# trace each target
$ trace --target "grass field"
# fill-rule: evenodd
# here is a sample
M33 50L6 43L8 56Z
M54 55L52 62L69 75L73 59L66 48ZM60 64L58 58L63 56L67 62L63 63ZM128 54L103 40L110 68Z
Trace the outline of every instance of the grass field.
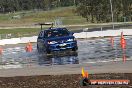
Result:
M12 13L4 14L0 14L0 26L8 26L16 24L16 26L19 25L23 25L21 24L28 25L32 25L36 23L45 22L49 22L53 21L52 22L59 18L61 19L64 25L69 24L75 24L86 23L86 22L85 18L81 18L83 17L77 15L75 12L75 7L60 7L62 8L57 8L53 10L47 11L25 11Z
M40 30L41 29L35 28L18 28L14 29L0 29L0 39L14 38L17 37L26 37L35 35L39 35L38 34ZM12 34L9 36L7 35Z
M0 29L0 34L5 34L12 33L16 34L17 33L28 33L37 32L41 30L37 28L17 28L15 29Z
M76 8L72 6L73 7L64 7L58 8L48 11L34 11L36 10L28 11L24 11L12 13L2 14L0 14L0 35L5 34L10 34L10 33L16 36L24 36L37 35L40 29L41 28L34 28L35 24L43 22L54 22L57 18L58 20L58 18L62 20L63 25L67 25L66 27L74 32L78 32L76 31L81 30L84 28L100 28L106 26L104 27L112 26L110 22L110 24L107 23L103 24L93 24L86 22L86 19L82 17L77 15L77 13L75 13L75 10ZM2 30L2 27L28 27L26 28L17 28L5 29L3 28ZM120 24L115 24L118 25L122 25ZM73 26L68 26L68 25L72 25ZM32 28L29 27L31 26ZM131 24L130 22L129 24ZM46 28L45 26L44 28Z

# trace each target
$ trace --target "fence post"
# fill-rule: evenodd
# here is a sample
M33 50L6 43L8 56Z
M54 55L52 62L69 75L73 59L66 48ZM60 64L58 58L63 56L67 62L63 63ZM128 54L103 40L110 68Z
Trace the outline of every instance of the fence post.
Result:
M84 32L86 32L86 38L87 40L87 36L88 28L84 28L83 31Z

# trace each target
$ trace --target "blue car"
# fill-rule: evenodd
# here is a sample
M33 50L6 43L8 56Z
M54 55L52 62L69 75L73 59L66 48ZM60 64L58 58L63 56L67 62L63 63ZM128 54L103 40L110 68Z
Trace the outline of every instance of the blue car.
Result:
M77 41L75 39L75 37L74 37L72 32L70 32L65 28L48 28L50 29L42 30L41 31L39 34L37 41L37 48L38 52L44 52L49 54L50 53L54 51L61 51L71 49L69 50L76 51L78 49L77 45Z

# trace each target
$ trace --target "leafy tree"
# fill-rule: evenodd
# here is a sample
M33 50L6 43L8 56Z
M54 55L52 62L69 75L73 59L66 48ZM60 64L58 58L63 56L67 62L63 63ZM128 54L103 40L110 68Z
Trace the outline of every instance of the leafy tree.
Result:
M92 22L110 22L111 20L111 11L110 4L110 0L93 0L95 1L91 0L79 0L79 4L80 3L77 7L77 11L82 17L86 18L87 21ZM132 17L131 18L132 10L132 0L112 0L113 7L114 19L115 22L122 21L122 18L125 17L129 18L129 21L131 21Z

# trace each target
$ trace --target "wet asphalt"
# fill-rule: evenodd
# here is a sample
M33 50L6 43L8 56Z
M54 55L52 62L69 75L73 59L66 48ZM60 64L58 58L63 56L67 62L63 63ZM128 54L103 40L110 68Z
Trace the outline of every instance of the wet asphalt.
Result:
M13 68L26 67L30 65L34 67L37 66L52 66L57 65L76 64L91 63L106 62L117 61L121 61L124 54L126 58L126 60L132 60L131 55L132 57L132 36L125 36L126 42L127 42L127 46L125 50L125 55L123 52L120 46L120 37L115 37L114 40L114 48L112 48L110 40L110 38L101 38L89 39L77 40L78 42L78 48L79 48L77 52L67 51L59 52L55 52L50 55L47 55L43 53L38 53L36 47L36 43L33 43L33 51L31 52L26 52L25 49L26 44L8 45L7 45L3 47L4 49L2 55L0 55L0 66L7 65L9 66L6 68ZM0 69L2 69L1 67Z

